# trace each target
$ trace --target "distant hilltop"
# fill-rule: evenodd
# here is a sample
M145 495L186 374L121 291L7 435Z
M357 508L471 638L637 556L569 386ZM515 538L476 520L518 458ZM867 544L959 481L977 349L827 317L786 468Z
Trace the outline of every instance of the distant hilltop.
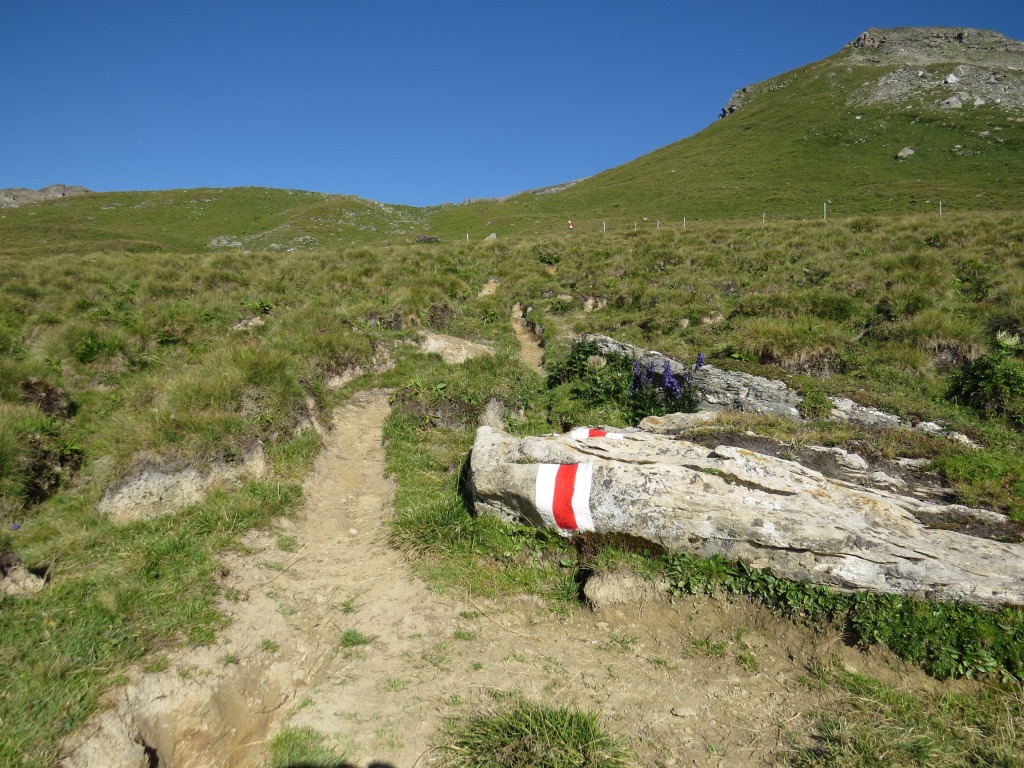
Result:
M0 208L14 208L27 204L52 199L89 193L91 191L84 187L55 184L36 190L21 188L0 189Z
M944 109L957 109L967 105L982 106L986 104L1011 113L1024 114L1024 43L992 31L953 27L902 27L890 29L869 29L845 46L843 50L825 61L841 67L867 68L863 91L852 96L850 104L887 103L905 105L910 103ZM762 94L784 88L791 83L787 75L745 87L735 92L720 113L720 117L727 117ZM869 69L887 68L880 78Z

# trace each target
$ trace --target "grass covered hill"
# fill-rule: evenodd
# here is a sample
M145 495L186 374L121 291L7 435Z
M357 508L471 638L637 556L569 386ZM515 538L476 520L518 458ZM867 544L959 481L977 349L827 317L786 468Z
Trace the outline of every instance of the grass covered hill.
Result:
M727 115L696 134L623 165L579 182L504 198L422 208L384 204L346 196L258 188L91 194L60 199L0 212L4 249L170 250L224 248L283 250L377 242L413 242L418 235L456 240L562 233L571 217L578 233L689 221L729 220L742 221L821 219L828 200L830 215L938 213L940 200L946 211L1018 211L1024 208L1024 45L991 32L944 28L870 30L832 56L737 91L722 111Z
M0 211L0 250L10 253L111 251L126 252L147 252L233 249L271 251L307 250L319 246L408 239L423 226L424 210L410 207L386 205L355 197L299 191L252 188L202 189L143 192L89 193Z
M822 218L824 201L830 201L833 215L937 212L940 200L948 210L1002 211L1024 209L1024 45L994 34L969 30L871 30L833 56L740 90L728 104L729 114L697 134L549 195L522 194L504 201L441 210L432 217L438 230L457 226L468 230L479 210L499 232L544 229L549 216L562 228L566 217L573 218L578 230L631 226L634 221L739 220ZM900 160L899 153L909 146L915 153ZM942 103L958 95L960 107Z
M811 418L803 423L739 414L718 428L753 433L794 446L837 445L873 458L923 458L954 499L1001 515L1000 536L1020 541L1024 516L1024 239L1021 112L1012 110L1019 45L976 33L899 33L891 31L737 95L732 113L696 136L557 192L423 210L297 191L254 189L85 194L0 211L0 565L19 561L48 580L36 596L0 596L0 765L52 766L64 737L83 723L132 664L158 670L167 647L212 641L221 626L217 555L250 529L295 512L320 436L310 427L361 387L388 387L395 395L386 433L389 468L397 483L394 535L435 587L488 595L527 591L571 601L584 572L622 559L577 551L527 530L499 528L469 516L458 494L458 479L479 415L493 397L509 406L504 425L519 434L555 431L571 424L622 422L622 413L564 382L547 382L522 362L510 318L517 303L543 331L548 369L566 362L573 333L600 332L689 361L700 351L715 366L781 378L808 396L843 395L916 421L931 420L970 436L981 448L915 432L864 428ZM964 710L942 701L893 700L900 717L917 718L891 738L939 725L963 757L906 744L906 765L1021 765L1020 620L894 605L858 619L877 622L900 654L943 676L985 675L988 688L967 688ZM96 510L103 493L140 468L199 469L236 462L258 443L265 449L266 471L166 517L118 523ZM836 750L779 754L793 765L882 764L895 748L872 730L874 712L822 715L817 736ZM414 346L424 328L489 343L497 354L452 367ZM981 95L945 108L949 74ZM827 222L820 219L823 198L834 206ZM573 237L563 232L568 215L578 223ZM998 105L986 88L1008 88Z

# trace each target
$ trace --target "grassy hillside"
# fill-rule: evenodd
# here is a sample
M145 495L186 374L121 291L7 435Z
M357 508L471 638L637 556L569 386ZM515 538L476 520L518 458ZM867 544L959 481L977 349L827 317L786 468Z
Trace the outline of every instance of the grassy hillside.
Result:
M1003 211L1024 209L1024 114L990 104L952 109L940 109L935 96L896 103L860 104L870 86L901 66L897 64L866 64L848 50L752 87L747 105L695 135L552 194L522 194L505 201L454 207L433 213L430 221L438 231L480 231L480 222L489 221L497 233L560 231L571 217L578 231L598 231L604 222L616 229L661 222L709 220L811 219L823 218L823 202L830 201L833 215L937 213L940 200L946 210ZM952 62L921 67L932 80L944 78L956 65ZM905 146L916 150L906 161L896 157Z
M1012 339L1024 335L1024 174L1021 162L1024 125L986 105L943 112L928 105L850 106L851 95L886 69L852 62L846 51L757 87L745 107L695 136L558 192L422 210L296 191L250 189L92 194L0 211L0 554L9 550L50 582L35 598L0 597L0 764L52 765L63 736L80 725L131 663L160 668L160 651L172 644L209 641L217 631L217 554L247 530L293 512L301 500L301 480L320 444L309 417L323 417L357 387L393 387L395 411L387 430L390 467L398 480L396 538L424 559L423 573L436 582L456 578L474 594L524 590L571 599L577 577L595 564L564 547L553 556L561 575L507 558L530 536L471 519L457 496L458 477L479 413L493 396L510 405L506 427L522 434L622 418L542 380L521 362L509 319L516 302L543 328L549 365L564 359L574 332L601 332L690 361L700 350L713 365L780 378L806 394L843 395L916 421L932 420L969 435L981 448L909 432L739 415L726 426L795 444L834 444L875 457L925 457L956 499L1004 514L1003 537L1020 540L1024 512L1024 352ZM102 493L141 465L175 469L233 462L259 440L266 448L270 472L162 519L116 524L95 510ZM964 653L950 670L989 675L990 691L969 698L970 719L938 701L927 711L981 733L988 715L1012 733L1024 726L1019 698L998 687L1019 672ZM493 344L496 356L454 367L418 352L412 343L423 328ZM891 751L884 742L859 748L877 765ZM846 714L826 722L838 751ZM341 390L326 386L340 372L361 372ZM802 753L799 765L827 764L829 758ZM1024 758L1010 737L1006 765ZM419 234L442 236L444 243L415 243ZM918 151L902 162L894 154L907 144ZM497 294L478 296L489 280L499 281ZM945 661L963 651L955 642L942 650ZM833 201L829 221L820 220L823 200ZM870 730L870 713L856 727Z
M10 253L114 251L140 252L183 251L238 247L249 250L282 251L384 240L403 236L417 228L424 214L421 210L403 206L388 206L359 198L299 191L255 188L177 190L157 192L95 193L64 198L0 211L0 249Z
M915 66L913 76L934 86L881 100L869 98L883 79L908 67L893 56L872 57L848 47L830 57L746 88L745 105L693 136L558 191L426 208L381 204L353 197L257 188L98 194L72 197L0 212L0 247L7 249L184 250L223 247L283 250L372 242L412 242L417 235L439 236L446 240L480 240L492 233L508 237L566 233L566 219L573 219L577 234L638 228L698 221L821 220L827 200L831 216L936 214L941 200L945 211L1014 212L1024 209L1024 111L1018 105L1024 81L1005 66L1006 79L999 82L1014 98L947 109L938 105L941 97L958 92L956 87L935 86L959 67L958 59ZM907 146L915 152L902 160L896 155Z
M1024 519L1024 436L1009 417L948 399L951 378L967 363L995 350L997 332L1024 333L1024 229L1018 216L958 214L739 225L726 223L616 234L448 244L350 246L288 252L92 250L89 239L76 240L63 252L14 248L0 257L0 548L10 547L29 567L49 574L50 586L35 598L3 598L0 614L4 684L0 690L0 715L5 725L0 762L48 765L63 734L80 724L126 664L150 658L169 643L209 639L216 630L216 553L248 528L294 509L300 497L299 481L319 443L314 431L302 429L312 410L321 416L356 386L396 387L396 414L388 433L399 486L398 502L408 545L437 558L432 578L451 577L453 549L473 531L456 573L474 589L557 590L546 575L502 558L510 542L474 528L453 494L477 415L492 396L511 405L510 430L543 432L604 415L549 388L520 361L509 320L514 302L525 303L546 333L549 363L564 355L572 331L603 332L691 360L700 349L712 364L786 378L802 391L847 395L913 419L938 420L984 444L978 452L945 440L812 422L802 426L749 417L733 426L789 441L836 444L874 455L928 456L960 500ZM96 500L139 461L169 469L232 461L258 439L266 446L272 472L167 518L119 526L95 512ZM423 327L494 344L497 357L450 368L407 345ZM382 354L395 357L394 371L359 378L340 391L326 389L328 377L359 365L368 371ZM501 282L497 295L476 297L491 278ZM57 233L59 206L44 206ZM154 240L140 225L137 239Z

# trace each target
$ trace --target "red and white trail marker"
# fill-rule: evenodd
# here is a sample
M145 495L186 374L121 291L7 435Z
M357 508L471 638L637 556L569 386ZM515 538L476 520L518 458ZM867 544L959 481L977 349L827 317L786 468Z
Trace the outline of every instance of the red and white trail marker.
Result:
M623 433L611 433L600 429L585 427L581 427L572 430L569 434L570 438L580 440L584 439L605 437L611 439L623 439Z
M554 527L562 534L595 530L590 508L590 493L592 485L593 463L582 464L539 464L536 483L535 504L545 524Z

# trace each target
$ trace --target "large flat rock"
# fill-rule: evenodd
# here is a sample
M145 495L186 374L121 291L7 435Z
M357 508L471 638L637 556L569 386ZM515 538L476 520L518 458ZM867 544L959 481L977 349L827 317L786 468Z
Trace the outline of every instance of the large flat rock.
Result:
M568 537L582 531L629 534L659 545L671 552L696 552L707 557L716 554L796 580L807 580L840 588L993 605L1024 605L1024 545L1004 543L929 527L922 521L955 513L972 517L999 516L991 512L932 502L829 478L798 463L728 446L710 449L675 437L634 431L604 436L600 431L577 430L568 434L517 438L490 427L479 428L471 455L471 486L477 513L551 528Z

